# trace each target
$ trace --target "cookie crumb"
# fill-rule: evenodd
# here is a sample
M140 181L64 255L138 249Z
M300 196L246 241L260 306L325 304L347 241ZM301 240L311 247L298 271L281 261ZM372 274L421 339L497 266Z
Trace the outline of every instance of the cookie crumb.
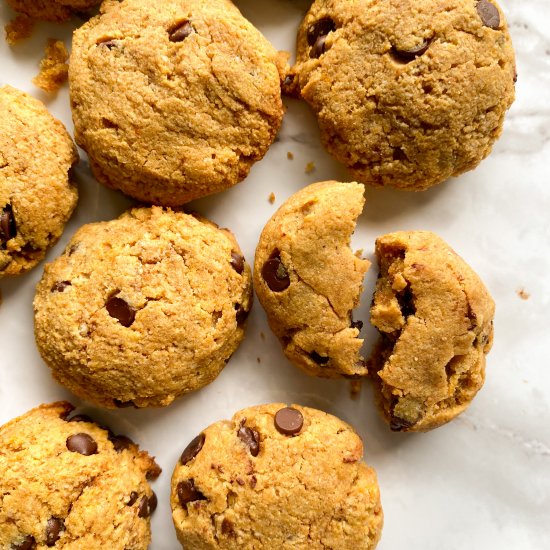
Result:
M45 54L40 63L40 73L31 81L38 87L47 92L53 93L59 90L68 77L68 66L67 61L69 56L63 41L49 38L45 51Z
M526 292L524 288L521 288L517 290L517 295L523 300L528 300L530 297L530 293Z
M294 159L294 155L291 151L287 152L287 158L288 160L292 160Z
M315 165L314 162L310 162L306 165L305 169L305 173L308 174L312 173L315 169Z
M271 192L268 198L269 203L272 204L274 203L276 198L274 193L272 192Z
M30 37L34 27L35 21L26 15L20 14L8 23L5 26L5 38L7 43L11 46L22 40Z
M261 331L260 334L261 339L264 340L265 340L265 335L263 331Z
M261 361L260 357L257 357L257 363L260 364L261 362ZM1 303L1 295L0 297L0 305Z
M350 383L350 396L352 400L357 400L361 391L362 385L362 381L360 380L352 380Z

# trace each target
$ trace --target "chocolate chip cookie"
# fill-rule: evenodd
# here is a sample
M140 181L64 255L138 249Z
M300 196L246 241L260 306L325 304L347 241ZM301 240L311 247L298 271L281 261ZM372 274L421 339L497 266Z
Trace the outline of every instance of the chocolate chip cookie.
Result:
M76 205L78 194L76 187L70 183L70 169L78 160L76 149L63 124L52 116L41 102L24 93L9 86L2 86L0 90L0 278L7 275L17 275L28 271L41 261L49 248L57 242Z
M485 376L485 356L492 346L493 332L494 303L484 284L474 272L441 238L430 232L414 231L392 233L379 238L376 243L376 253L380 268L371 314L371 322L380 331L381 339L373 354L371 366L382 413L394 431L423 431L435 428L451 420L466 409L483 384Z
M75 234L62 256L46 267L35 296L35 334L39 351L58 381L84 399L109 408L133 405L137 407L166 406L180 395L200 388L214 380L237 348L244 335L244 326L252 301L251 274L234 237L228 230L219 228L206 219L179 212L154 207L133 209L114 221L86 225Z
M230 421L217 422L203 431L185 448L173 473L171 499L173 518L179 540L183 547L195 550L276 548L298 550L315 549L374 549L380 537L383 520L378 484L374 470L362 462L363 444L353 428L335 417L311 408L270 404L246 409L236 413Z
M346 165L356 180L375 186L386 186L415 191L422 190L474 168L490 153L492 146L501 133L505 113L514 100L515 58L505 18L494 0L359 0L352 2L341 0L315 0L300 27L297 43L297 62L287 78L288 87L306 100L317 115L323 142L329 153Z
M50 21L55 21L59 22L68 20L74 13L82 13L101 3L101 0L7 0L7 2L14 10L27 15L30 17Z
M93 173L104 184L145 202L173 206L229 188L246 177L253 163L261 159L274 139L282 120L283 113L280 87L279 54L259 32L246 20L229 0L168 0L158 3L147 0L104 1L101 16L94 18L75 32L70 63L70 89L76 141L88 152Z
M151 539L150 518L157 505L157 499L147 480L157 478L161 470L151 457L125 436L118 436L97 425L88 417L81 415L70 415L74 408L69 402L60 402L40 406L0 427L0 547L4 549L25 550L50 547L95 550L147 550Z
M358 305L364 276L370 263L352 252L349 245L356 221L364 204L364 187L360 184L329 181L312 184L290 197L267 223L261 235L255 258L254 283L259 300L266 311L270 326L281 342L285 354L291 362L309 374L328 378L364 376L368 371L359 352L364 341L358 335L363 322L352 319L352 310Z

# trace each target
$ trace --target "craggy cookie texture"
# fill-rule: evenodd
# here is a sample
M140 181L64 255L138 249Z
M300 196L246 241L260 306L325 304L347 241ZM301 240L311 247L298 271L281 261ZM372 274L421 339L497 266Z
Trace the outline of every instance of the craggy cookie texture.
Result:
M245 321L252 303L251 273L232 234L203 219L179 212L154 207L133 209L114 221L86 225L75 234L62 256L46 267L35 297L35 335L40 352L57 380L81 397L106 407L134 406L139 407L167 405L180 395L208 384L218 375L243 338Z
M69 402L59 402L38 407L0 427L0 548L18 550L45 549L49 547L70 550L147 550L151 539L150 518L157 505L157 499L146 480L158 477L160 469L152 458L125 436L118 436L100 427L83 415L69 416L74 407Z
M280 85L279 54L229 0L167 0L160 3L147 0L106 1L102 6L102 15L93 19L75 32L70 63L70 88L76 140L88 153L94 173L101 182L143 201L172 206L180 205L193 199L229 188L246 177L252 164L263 157L278 131L283 115Z
M394 431L420 431L432 429L446 423L465 410L483 384L485 373L485 354L491 349L493 338L494 302L479 277L445 242L433 233L419 231L392 233L379 238L376 243L376 252L380 268L371 314L371 323L381 332L381 340L374 352L371 373L377 387L379 404L384 416Z
M324 145L334 157L348 166L355 179L376 186L386 185L407 190L422 190L476 167L488 154L501 132L505 113L514 100L515 58L504 15L493 0L315 0L300 28L297 45L297 63L285 81L310 104L317 115Z
M8 86L0 87L0 276L20 274L29 270L41 261L47 251L59 238L76 204L78 195L77 188L70 183L69 170L78 160L75 145L61 122L53 118L42 103L25 93Z
M312 549L341 550L346 549L369 550L374 549L381 535L383 519L379 490L375 472L361 461L363 448L361 440L352 428L337 418L320 411L304 407L271 404L246 409L236 413L231 421L217 422L205 430L186 447L173 473L171 500L174 524L182 547L195 550L236 549L248 550L269 548L300 550Z
M310 185L288 199L265 226L256 251L254 275L255 288L259 299L266 311L270 326L280 340L288 359L309 374L331 378L346 376L365 375L367 370L360 353L363 340L358 337L362 322L352 320L352 310L358 305L364 275L371 263L354 254L349 246L356 220L364 204L364 188L361 184L330 181Z
M74 13L83 12L101 3L101 0L7 0L7 2L14 10L27 15L33 18L51 21L56 21L61 22L69 19Z

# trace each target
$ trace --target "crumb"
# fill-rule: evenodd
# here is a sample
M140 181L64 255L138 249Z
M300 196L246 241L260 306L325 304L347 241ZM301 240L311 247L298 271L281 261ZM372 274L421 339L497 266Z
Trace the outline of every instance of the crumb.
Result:
M38 87L48 92L57 92L67 79L68 75L68 66L67 61L69 56L66 47L62 41L49 38L47 44L44 57L40 63L40 73L31 81Z
M7 43L12 46L18 42L31 36L34 26L35 21L30 17L21 14L9 22L5 27L5 38Z
M274 193L272 192L271 192L268 198L269 203L272 204L274 203L276 198Z
M257 363L260 364L261 362L261 361L260 357L257 357Z
M530 298L530 294L526 292L524 288L520 288L517 292L518 296L523 300L527 300Z
M260 334L261 339L264 340L265 340L265 333L264 335L263 331L261 331Z
M362 381L360 380L352 380L350 384L350 396L352 400L357 400L359 396L361 389L362 385Z
M308 174L312 173L315 169L315 164L312 162L310 162L306 165L305 169L305 173Z
M291 151L287 152L287 158L288 160L292 160L294 159L294 155Z

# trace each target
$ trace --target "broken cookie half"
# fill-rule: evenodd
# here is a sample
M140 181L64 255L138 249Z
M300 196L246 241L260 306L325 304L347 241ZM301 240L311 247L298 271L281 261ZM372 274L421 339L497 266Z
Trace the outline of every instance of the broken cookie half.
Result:
M362 323L352 319L352 311L358 305L364 276L370 265L369 261L362 259L350 249L350 239L365 202L363 185L356 183L344 183L329 181L310 185L290 197L266 224L256 250L254 282L258 297L267 314L270 326L281 342L285 354L290 361L310 375L331 378L365 376L368 370L359 352L364 341L358 336Z
M423 431L435 428L451 420L466 409L484 382L485 370L485 355L491 348L493 337L494 302L478 275L438 235L425 231L391 233L376 239L376 254L380 267L371 313L371 323L379 330L381 337L370 360L370 371L377 390L380 409L393 431Z

